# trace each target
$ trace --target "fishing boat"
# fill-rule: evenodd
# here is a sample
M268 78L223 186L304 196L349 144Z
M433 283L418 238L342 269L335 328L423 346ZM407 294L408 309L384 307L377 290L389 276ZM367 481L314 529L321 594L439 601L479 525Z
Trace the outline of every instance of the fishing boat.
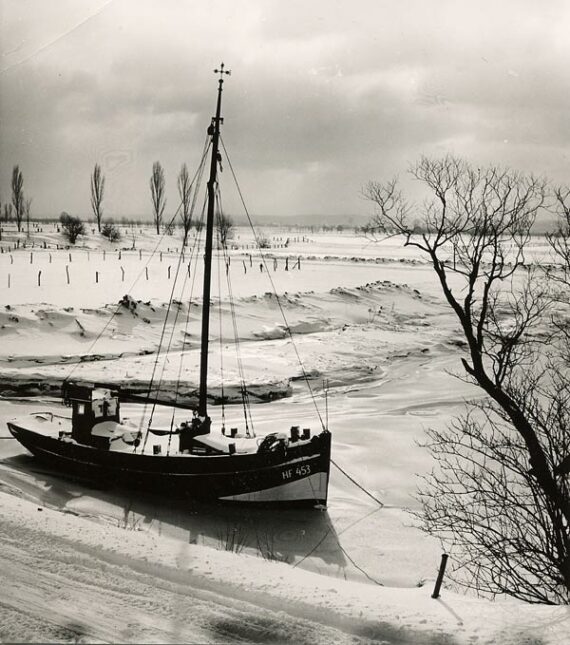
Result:
M29 451L62 475L92 478L105 485L127 487L132 490L143 489L192 500L253 504L326 506L330 467L331 433L319 414L320 426L316 432L297 420L282 421L263 436L255 436L245 419L245 431L238 428L214 427L209 412L208 370L212 268L216 207L218 200L218 170L221 163L220 145L221 109L224 78L228 73L223 64L215 72L218 77L216 111L208 128L205 151L210 151L207 187L203 280L201 299L201 322L199 384L196 405L186 412L185 420L173 420L169 427L155 427L152 422L136 425L121 417L122 390L117 385L67 378L62 387L63 400L71 409L71 416L52 412L36 412L7 422L10 432ZM160 404L156 390L149 387L147 404L153 397L152 405ZM240 386L244 409L248 403L248 388L245 382Z

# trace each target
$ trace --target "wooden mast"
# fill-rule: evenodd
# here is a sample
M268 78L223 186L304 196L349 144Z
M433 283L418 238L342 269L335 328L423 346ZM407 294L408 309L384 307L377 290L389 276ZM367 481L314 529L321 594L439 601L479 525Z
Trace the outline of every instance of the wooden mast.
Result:
M200 417L207 417L207 385L208 363L209 326L210 304L211 276L213 236L215 205L215 194L217 178L217 169L219 158L219 146L220 124L224 121L221 117L221 103L223 80L224 74L229 75L232 71L224 69L224 63L221 63L220 69L213 70L219 75L216 113L208 130L212 137L212 152L209 179L207 185L208 202L206 228L206 234L204 260L203 302L202 311L201 348L200 377L198 413Z

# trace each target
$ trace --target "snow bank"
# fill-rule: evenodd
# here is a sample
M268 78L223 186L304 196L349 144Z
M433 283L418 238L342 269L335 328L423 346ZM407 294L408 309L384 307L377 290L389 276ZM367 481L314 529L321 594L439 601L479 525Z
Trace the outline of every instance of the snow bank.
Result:
M430 598L431 584L411 589L396 589L349 581L336 580L275 562L180 542L150 533L106 526L44 508L22 499L0 492L0 531L5 548L0 556L4 566L14 557L19 561L0 589L0 615L4 615L0 637L13 640L27 627L34 636L53 635L54 623L70 631L70 616L74 616L75 633L87 633L90 642L101 640L137 641L150 636L170 642L219 642L219 624L225 625L226 639L265 642L355 642L414 643L500 643L504 645L525 643L558 644L569 642L570 608L529 605L517 601L491 602L457 595L445 590L437 601ZM232 619L238 609L258 618L265 615L264 632L248 633L247 624ZM23 572L36 569L36 585L30 585ZM42 592L47 577L58 584ZM12 614L17 609L20 617L19 633ZM62 632L56 640L72 640L70 635ZM81 594L77 596L69 592L81 584ZM145 617L136 624L131 621L140 613ZM198 605L191 599L197 595L203 601ZM43 631L36 623L44 616ZM154 587L149 598L142 595ZM87 607L96 598L99 605ZM305 638L298 633L301 624Z

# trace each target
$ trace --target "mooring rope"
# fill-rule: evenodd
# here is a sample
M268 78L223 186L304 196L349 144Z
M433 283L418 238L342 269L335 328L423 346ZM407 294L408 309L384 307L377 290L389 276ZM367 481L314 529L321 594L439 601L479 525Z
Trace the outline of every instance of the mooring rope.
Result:
M360 484L350 475L342 468L331 458L331 463L343 474L355 485L367 495L377 503L380 507L384 507L384 503L377 498L368 491L365 487Z

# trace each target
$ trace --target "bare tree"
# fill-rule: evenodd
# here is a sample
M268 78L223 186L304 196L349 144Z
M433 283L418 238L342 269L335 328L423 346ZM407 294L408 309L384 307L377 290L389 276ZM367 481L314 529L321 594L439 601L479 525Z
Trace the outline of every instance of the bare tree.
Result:
M97 222L98 232L101 233L101 225L103 213L102 203L104 195L105 178L101 171L101 168L99 164L95 164L91 178L90 186L91 188L91 206Z
M24 210L26 221L26 227L27 235L29 238L30 232L30 215L32 199L25 199L24 204Z
M12 202L14 210L18 231L21 232L21 226L24 213L24 198L23 185L24 181L22 172L20 170L18 165L13 167L12 176Z
M218 233L218 237L219 241L221 247L226 248L228 240L232 239L233 235L234 224L233 220L230 216L225 214L221 212L217 212L216 217L216 225Z
M164 171L159 161L153 163L152 175L150 181L151 196L153 205L153 220L156 227L157 234L160 234L160 228L166 203L165 190L165 178Z
M178 178L177 184L182 207L181 217L184 237L184 245L186 245L188 236L192 225L191 212L191 191L192 187L186 163L184 163L181 168Z
M537 323L549 321L544 315L552 300L549 291L525 262L525 251L537 213L546 201L546 181L495 167L477 168L450 156L437 160L423 157L409 172L428 188L432 197L418 208L407 203L395 180L384 184L371 182L364 192L378 207L369 232L403 236L405 246L415 247L429 259L445 298L457 318L467 344L466 355L461 358L466 377L486 394L485 404L446 431L430 431L429 447L439 466L425 482L421 491L423 528L451 544L459 566L455 577L460 583L493 593L504 593L536 602L570 602L570 494L568 480L559 468L568 452L568 417L559 407L570 402L570 392L560 384L558 355L557 347L544 347ZM522 531L521 517L536 524Z
M12 221L13 217L13 207L11 203L5 203L3 206L3 217L5 222L9 222Z
M80 218L72 216L65 212L61 212L60 218L63 234L71 244L75 244L77 238L81 235L85 235L86 232L84 224Z

